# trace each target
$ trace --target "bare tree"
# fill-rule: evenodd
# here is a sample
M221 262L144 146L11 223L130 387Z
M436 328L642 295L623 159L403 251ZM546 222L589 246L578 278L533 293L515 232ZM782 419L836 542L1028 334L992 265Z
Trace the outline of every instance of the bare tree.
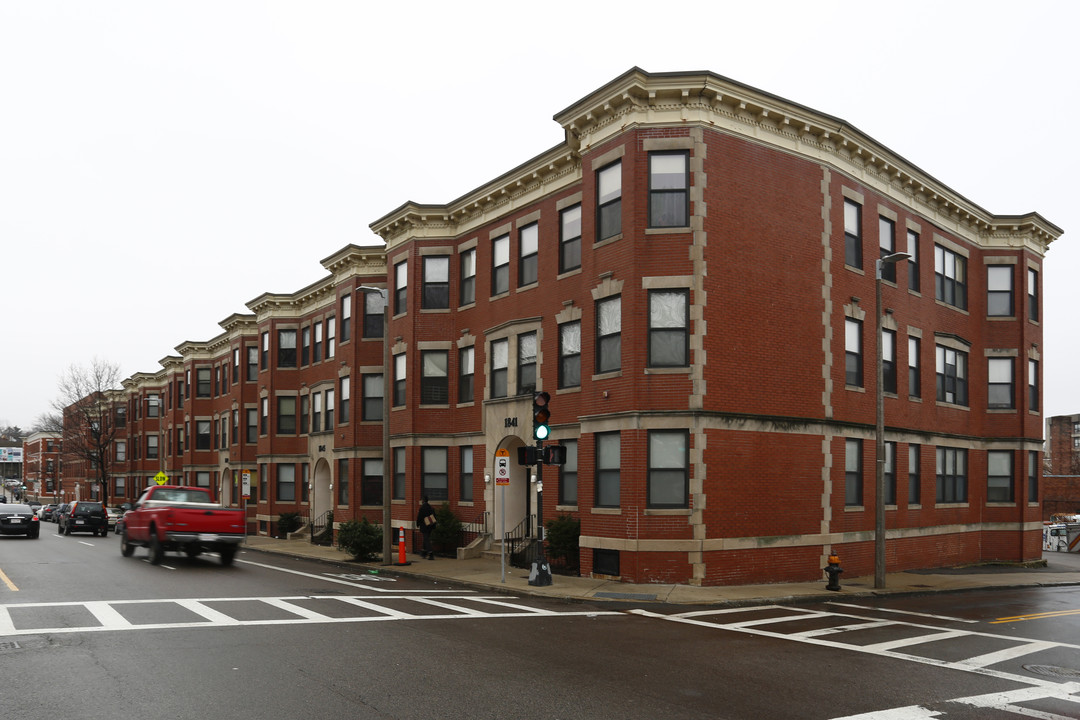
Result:
M63 427L63 414L54 412L47 412L40 415L36 418L32 427L32 432L49 432L62 433Z
M92 475L100 487L102 503L108 503L108 481L112 455L112 446L117 433L116 416L113 398L120 388L121 374L119 364L95 358L88 367L71 365L61 377L58 385L59 395L52 405L57 417L50 416L53 420L60 419L62 423L62 450L65 466L74 461L85 464L88 478Z

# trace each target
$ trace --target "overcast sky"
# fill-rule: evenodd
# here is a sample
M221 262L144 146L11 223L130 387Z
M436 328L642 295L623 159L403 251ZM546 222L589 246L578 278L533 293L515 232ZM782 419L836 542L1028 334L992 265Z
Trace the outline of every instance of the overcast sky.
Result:
M218 323L264 292L293 292L325 276L319 261L348 244L379 244L367 225L406 202L447 203L562 141L554 114L634 66L653 72L709 70L845 120L993 214L1037 212L1067 232L1047 253L1044 271L1044 409L1047 416L1080 413L1080 384L1072 376L1080 351L1074 316L1080 241L1070 235L1080 228L1079 146L1070 127L1080 113L1076 32L1080 3L1016 1L686 3L492 2L320 2L0 0L0 290L6 312L0 352L0 423L29 428L57 396L57 379L71 364L88 365L95 356L120 364L123 375L152 371L185 340L207 340L222 332Z

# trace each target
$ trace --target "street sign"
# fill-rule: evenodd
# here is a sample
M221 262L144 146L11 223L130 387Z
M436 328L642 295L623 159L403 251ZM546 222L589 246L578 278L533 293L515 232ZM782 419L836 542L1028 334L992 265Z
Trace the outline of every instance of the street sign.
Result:
M509 450L504 448L496 451L496 485L510 485L509 454Z
M169 479L167 474L160 470L154 477L155 482L159 485L163 485L167 483Z
M242 497L247 498L251 497L251 470L242 470L241 473L242 490L241 491Z

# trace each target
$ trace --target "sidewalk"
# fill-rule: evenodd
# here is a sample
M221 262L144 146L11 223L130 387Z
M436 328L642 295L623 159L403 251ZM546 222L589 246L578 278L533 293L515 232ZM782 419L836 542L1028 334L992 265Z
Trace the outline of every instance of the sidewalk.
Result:
M313 545L306 540L284 540L262 536L249 536L241 549L321 561L359 572L368 572L461 584L481 590L582 601L628 601L699 605L741 605L791 601L804 601L898 594L916 594L997 588L1068 585L1080 585L1080 554L1046 553L1047 567L988 566L888 573L884 590L874 590L873 576L848 578L841 576L841 591L825 591L826 579L817 582L701 587L682 585L629 584L610 580L554 575L552 585L539 587L528 585L529 570L505 566L505 575L500 559L479 558L463 560L448 558L425 560L414 554L406 556L411 564L403 566L356 562L339 548Z

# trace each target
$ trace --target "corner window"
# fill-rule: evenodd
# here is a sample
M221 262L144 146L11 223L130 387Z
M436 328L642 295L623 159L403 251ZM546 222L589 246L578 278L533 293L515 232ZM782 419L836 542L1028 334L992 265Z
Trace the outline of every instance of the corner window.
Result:
M861 207L862 206L850 200L844 200L844 209L845 251L845 265L862 269Z
M444 351L422 351L421 356L422 369L421 384L421 395L420 404L425 405L446 405L449 401L448 370L448 353Z
M896 464L896 442L885 442L883 447L885 456L884 460L883 475L885 483L885 499L886 505L897 506L897 487Z
M1039 321L1039 298L1038 271L1029 268L1027 272L1028 284L1027 288L1028 306L1028 315L1030 320L1035 321Z
M349 505L349 489L350 481L349 462L348 458L339 458L338 463L338 475L336 483L337 503L340 507Z
M364 323L363 338L384 338L384 329L386 302L384 294L379 292L367 291L364 295Z
M968 404L967 383L967 371L968 353L939 345L936 348L936 357L937 401L964 406Z
M258 411L254 408L250 408L246 410L246 441L250 444L256 443L258 438ZM178 447L183 451L183 436L178 441Z
M326 343L326 360L332 359L335 355L336 331L336 320L333 316L326 318L326 332L327 336Z
M394 315L405 313L407 310L407 285L408 283L407 262L402 262L394 265Z
M352 304L352 298L351 294L344 294L340 300L340 311L342 320L341 335L340 339L342 343L351 340L351 326Z
M261 332L261 339L260 369L264 370L268 369L269 345L269 332Z
M421 461L422 491L431 501L445 501L449 500L448 485L448 447L425 447L422 451Z
M993 409L1014 409L1014 368L1015 364L1012 358L989 358L987 362L988 378L988 394L987 407Z
M449 309L449 257L423 257L423 269L422 308L427 309Z
M919 276L920 268L919 257L919 234L911 230L907 230L907 251L912 257L908 260L909 264L908 285L909 289L916 292L920 291L920 280Z
M335 390L325 390L325 430L329 431L333 429L335 425L335 417L334 413L335 409Z
M666 431L648 431L648 506L654 508L689 508L689 432L684 430Z
M1014 502L1013 451L987 451L987 502L1009 503Z
M296 481L294 464L278 464L276 467L277 474L276 491L276 500L284 502L295 501L296 498L295 493Z
M339 394L340 398L339 415L338 424L344 424L350 422L350 408L351 380L349 376L341 378L339 382Z
M322 393L314 393L311 395L312 401L312 433L317 433L322 432L323 402L322 404L323 397Z
M935 298L939 301L963 310L967 308L966 285L966 258L954 252L939 245L935 245Z
M278 331L278 356L277 368L295 368L297 365L297 333L295 329Z
M362 420L369 421L384 420L384 376L380 374L364 374L362 377L363 393Z
M280 435L292 435L296 434L297 423L296 410L296 396L282 396L277 398L277 433Z
M597 373L615 372L621 368L621 299L619 295L596 302L596 313L597 341L596 339Z
M469 446L464 446L459 449L460 474L459 477L459 500L465 502L472 502L474 498L473 490L474 474L473 447Z
M509 342L505 339L491 342L491 377L490 398L508 397L508 356Z
M596 175L597 181L597 241L602 241L621 233L621 160L599 170Z
M560 343L558 388L580 387L581 382L581 325L580 321L565 323L559 326Z
M574 440L565 440L560 443L566 448L566 455L564 464L558 468L559 474L559 496L558 501L560 505L574 506L578 505L578 442Z
M1038 361L1034 360L1029 360L1028 365L1028 383L1029 411L1038 412L1040 407L1039 387L1038 376L1039 374Z
M916 337L908 337L908 383L909 397L914 398L921 398L920 358L921 340Z
M937 488L936 499L937 503L967 503L967 451L959 448L938 447L936 469Z
M916 444L909 444L908 449L908 505L919 505L921 501L921 446Z
M897 390L896 338L896 332L891 330L882 330L882 362L883 392L896 394Z
M560 212L560 249L559 272L563 273L581 267L581 205L577 204Z
M649 292L649 332L648 367L689 367L689 290L655 290Z
M849 438L845 442L845 506L862 506L863 502L862 440Z
M197 368L196 373L197 383L196 396L200 398L207 398L211 397L211 368Z
M246 378L248 382L253 382L257 380L259 370L258 365L259 352L257 346L253 345L247 345L247 369Z
M518 379L518 395L531 395L536 391L537 381L537 334L533 332L524 334L518 336L518 354L519 354L517 371Z
M404 500L405 496L406 476L406 452L404 447L397 447L393 449L393 469L392 492L392 499L399 500Z
M847 318L845 322L845 384L854 387L863 387L862 339L862 322L855 319Z
M676 227L687 227L689 223L689 151L677 151L675 152L653 152L649 154L649 227L655 228Z
M383 459L363 459L362 464L361 487L361 505L383 505L382 491L383 485Z
M406 358L405 354L394 355L394 369L393 402L393 407L401 407L405 405L406 401Z
M469 403L474 401L474 395L475 373L474 364L475 360L473 347L466 347L459 350L458 403Z
M460 305L464 306L475 303L476 275L476 250L473 248L461 253L460 258Z
M301 366L306 366L310 363L311 353L311 326L304 326L301 331L301 347L300 362Z
M596 455L595 464L596 470L595 495L595 503L597 507L620 507L620 478L621 452L620 434L617 432L599 433L595 435L596 447Z
M538 279L538 224L533 223L519 230L519 261L518 286L523 287L537 283Z
M269 402L267 396L260 399L260 435L268 435L269 417Z
M1038 502L1039 498L1038 451L1028 451L1028 501L1033 503Z
M892 220L879 216L879 235L880 257L882 258L895 253L895 224ZM883 263L881 269L882 279L894 283L896 282L896 263Z
M211 439L212 433L210 420L200 420L196 422L196 450L211 450Z
M1013 265L989 265L987 269L987 315L993 317L1011 317L1013 313Z
M503 235L493 241L491 292L492 297L509 292L509 270L510 266L509 253L509 235Z
M312 362L314 363L321 362L322 358L323 336L323 326L321 322L316 322L313 326L314 339L312 353Z

